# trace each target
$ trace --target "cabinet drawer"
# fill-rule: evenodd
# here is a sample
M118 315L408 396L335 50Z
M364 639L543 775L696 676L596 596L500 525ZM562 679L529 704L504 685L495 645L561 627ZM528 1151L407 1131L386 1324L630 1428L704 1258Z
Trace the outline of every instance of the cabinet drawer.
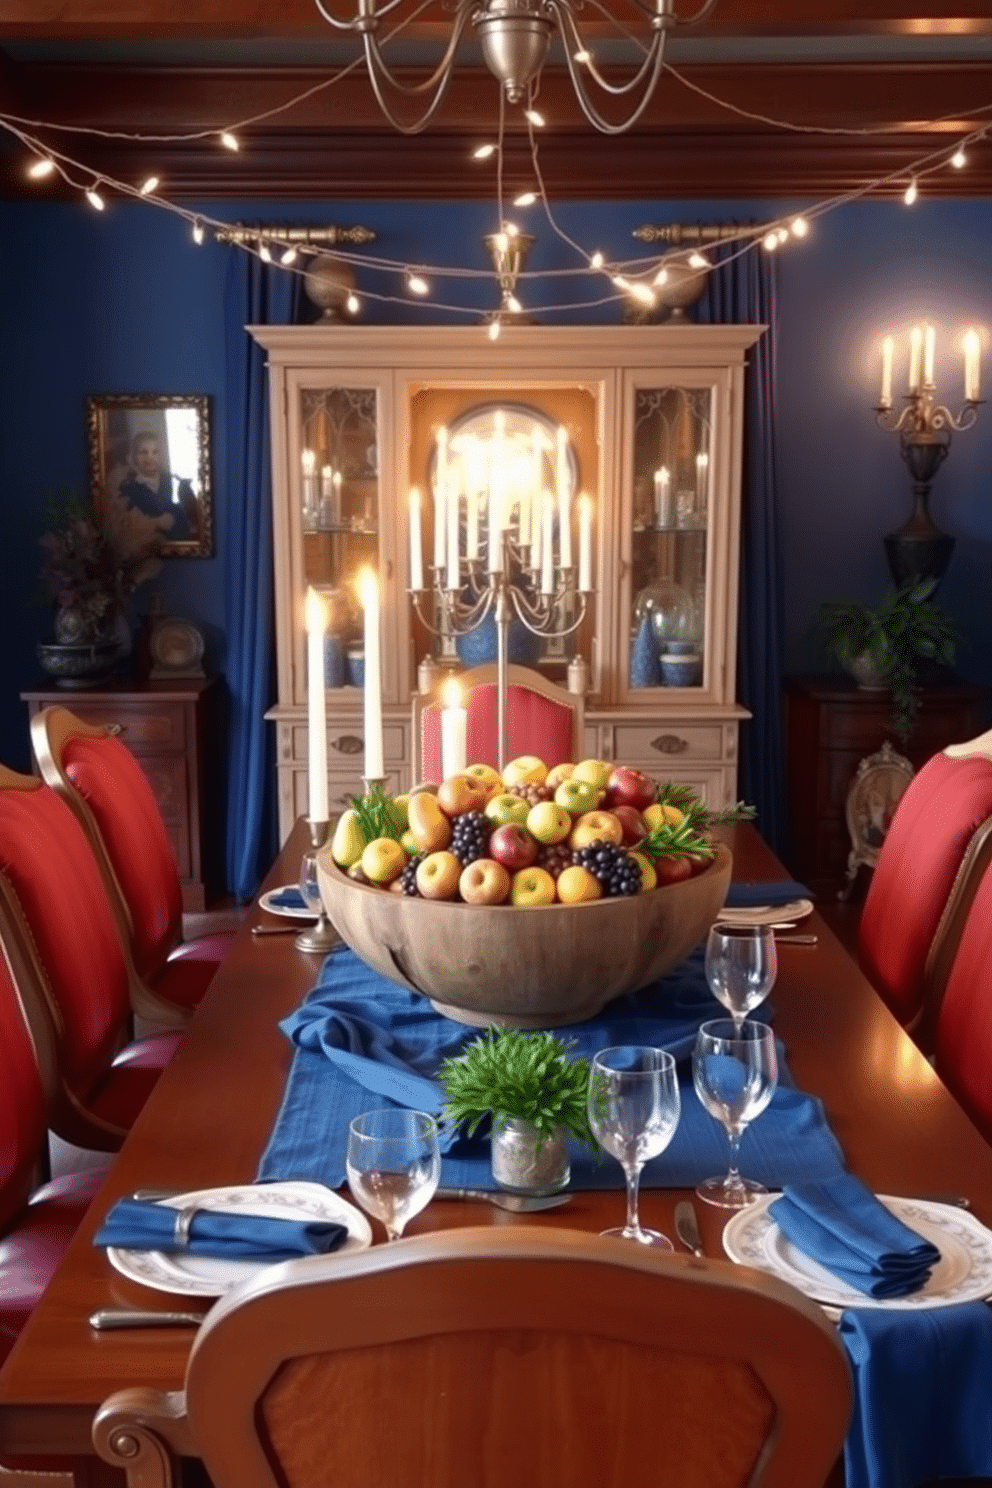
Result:
M364 735L362 723L331 721L328 726L327 745L329 770L333 772L336 766L344 770L354 761L357 774L361 777L364 761ZM385 764L401 766L406 757L406 731L401 724L383 723L383 755ZM308 757L308 730L305 723L292 726L290 753L283 761L305 762Z
M137 708L109 700L94 704L81 703L73 696L71 707L73 714L89 723L114 727L121 740L133 753L143 755L146 751L165 752L183 752L186 746L185 711L180 705L144 706Z
M724 732L721 724L679 724L660 720L654 724L640 725L617 724L613 729L613 758L622 763L650 762L656 767L680 761L695 760L721 760L724 756Z

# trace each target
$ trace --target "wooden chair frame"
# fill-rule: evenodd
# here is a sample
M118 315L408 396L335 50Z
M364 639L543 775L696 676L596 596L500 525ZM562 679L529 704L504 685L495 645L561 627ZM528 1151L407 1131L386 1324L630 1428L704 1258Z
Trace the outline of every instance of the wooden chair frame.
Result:
M853 1390L847 1355L822 1310L776 1278L722 1261L666 1254L569 1229L517 1227L449 1230L353 1254L285 1262L227 1293L210 1311L193 1345L183 1394L124 1389L107 1400L94 1419L93 1440L100 1457L128 1474L129 1488L168 1488L177 1454L200 1456L216 1488L272 1488L284 1480L299 1488L330 1482L369 1484L366 1430L375 1415L397 1442L433 1440L445 1420L457 1433L460 1401L484 1402L486 1441L472 1436L473 1467L449 1451L446 1463L466 1488L501 1482L502 1443L512 1442L538 1474L540 1446L555 1460L553 1488L571 1468L559 1464L560 1431L553 1389L521 1420L492 1381L512 1377L522 1356L540 1371L563 1350L570 1373L553 1375L562 1390L566 1377L581 1385L587 1364L602 1376L623 1346L646 1365L638 1387L654 1393L666 1361L665 1391L679 1393L686 1355L704 1373L682 1391L699 1409L721 1411L708 1392L729 1369L761 1403L762 1420L747 1427L748 1462L729 1465L761 1488L821 1488L840 1452L850 1417ZM332 1448L294 1473L270 1460L279 1453L270 1385L281 1391L282 1432L293 1448L308 1437L293 1367L333 1371L339 1394L320 1372L303 1386L322 1413L328 1397L342 1410L368 1411L369 1420L334 1437ZM411 1357L419 1363L387 1400L361 1388L367 1360L404 1371ZM451 1376L451 1353L462 1359L465 1339L494 1369ZM644 1451L656 1427L649 1410L638 1413L636 1450ZM609 1419L579 1414L594 1433L618 1430ZM684 1460L679 1481L686 1488L701 1481ZM700 1431L691 1437L705 1457L712 1449ZM390 1488L412 1488L415 1479L402 1473ZM451 1397L437 1385L441 1377L451 1382Z
M540 672L518 664L507 663L507 689L523 687L570 709L573 717L572 734L575 763L584 756L584 694L571 692L543 676ZM443 704L442 691L448 676L437 679L431 692L426 694L415 693L412 698L412 738L411 742L412 780L415 784L423 779L422 737L422 715L426 706ZM498 684L498 663L487 663L453 675L466 694L477 686Z

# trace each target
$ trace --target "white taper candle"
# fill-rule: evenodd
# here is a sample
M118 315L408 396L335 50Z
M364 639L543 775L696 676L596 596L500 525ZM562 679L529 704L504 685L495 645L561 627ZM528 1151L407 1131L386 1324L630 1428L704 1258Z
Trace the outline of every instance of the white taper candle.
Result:
M412 487L409 496L410 588L414 591L422 591L424 587L422 553L421 504L421 493L418 487Z
M461 689L455 680L451 679L444 686L444 704L441 717L442 777L445 781L452 776L464 772L466 765L466 751L467 715L466 710L461 704Z
M328 821L327 744L325 700L324 640L328 617L326 604L311 586L307 591L305 606L305 622L308 639L308 807L310 821Z
M363 569L360 578L360 590L364 613L364 708L365 780L379 779L384 776L382 726L380 637L379 630L380 608L377 576L369 569Z

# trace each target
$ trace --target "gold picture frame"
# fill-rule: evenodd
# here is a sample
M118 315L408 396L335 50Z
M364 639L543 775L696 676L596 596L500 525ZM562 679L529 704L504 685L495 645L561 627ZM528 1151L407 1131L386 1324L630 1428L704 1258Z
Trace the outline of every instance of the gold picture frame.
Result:
M211 557L213 552L213 513L210 456L209 398L204 395L135 394L131 395L96 395L86 398L91 496L97 524L124 551L137 552L153 546L161 557Z

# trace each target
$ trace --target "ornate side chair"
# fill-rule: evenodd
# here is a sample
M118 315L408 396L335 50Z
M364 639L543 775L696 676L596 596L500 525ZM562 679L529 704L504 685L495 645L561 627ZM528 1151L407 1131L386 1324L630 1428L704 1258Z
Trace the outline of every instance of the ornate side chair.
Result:
M107 727L85 723L61 706L42 709L31 721L32 741L41 776L68 804L83 827L99 865L136 977L152 996L138 992L134 1007L156 1022L177 1024L186 1020L203 995L218 966L229 950L234 936L220 933L183 943L181 883L164 823L148 780L132 755Z
M960 907L961 924L946 971L941 967L935 992L924 1010L924 1033L938 1074L988 1142L992 1143L992 869L988 865L977 881L969 902Z
M359 1488L389 1484L391 1488L592 1488L644 1479L689 1488L730 1488L759 1478L764 1488L821 1488L842 1447L852 1401L849 1365L835 1331L817 1307L777 1280L727 1262L665 1256L568 1229L478 1228L445 1231L353 1254L288 1262L229 1292L209 1313L193 1344L183 1395L125 1390L107 1400L93 1423L98 1453L147 1488L169 1482L170 1451L200 1455L214 1488Z
M58 795L33 776L21 775L0 765L0 937L22 1006L31 1009L32 1027L44 1028L57 1074L49 1112L49 1127L70 1143L103 1151L116 1151L182 1035L174 1030L131 1041L130 976L118 929L92 850L76 818Z
M584 755L584 697L568 692L529 668L513 664L508 665L508 758L534 753L549 766L581 759ZM467 762L498 766L498 696L496 664L491 663L467 670L456 678L462 688L467 715ZM413 780L441 780L441 697L415 694L413 698Z

